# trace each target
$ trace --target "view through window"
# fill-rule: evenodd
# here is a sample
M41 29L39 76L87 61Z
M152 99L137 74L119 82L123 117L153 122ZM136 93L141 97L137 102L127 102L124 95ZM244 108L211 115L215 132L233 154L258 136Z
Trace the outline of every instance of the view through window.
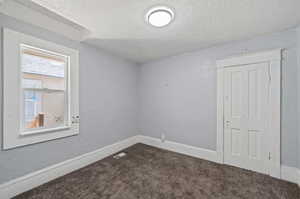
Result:
M66 56L31 47L22 44L21 49L21 64L22 78L23 100L23 112L22 116L23 120L23 132L41 129L48 129L66 126L68 125L68 106L67 83L68 57Z

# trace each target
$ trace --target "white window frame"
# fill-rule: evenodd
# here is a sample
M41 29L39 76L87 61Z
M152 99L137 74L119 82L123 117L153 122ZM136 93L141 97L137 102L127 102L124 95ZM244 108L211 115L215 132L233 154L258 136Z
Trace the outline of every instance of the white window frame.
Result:
M69 93L68 93L71 87L70 86L70 73L69 75L70 67L70 56L66 54L59 54L58 52L54 52L47 49L41 49L34 46L30 46L26 44L21 44L20 47L20 52L25 48L42 52L47 54L48 53L54 56L64 57L67 61L67 66L65 69L65 74L66 78L65 82L66 86L66 94L65 107L65 113L64 117L68 119L66 123L68 123L63 126L56 127L52 128L44 128L26 129L24 126L21 126L21 130L20 134L23 135L28 135L42 133L50 132L67 129L71 127L71 122L70 117L71 119L71 114L69 104L71 103ZM32 91L55 91L55 89L41 88L33 88ZM21 111L24 110L24 103L21 103L21 108L20 106L21 113L20 120L23 121L24 119L24 113ZM21 88L21 93L24 93L25 88ZM20 61L22 58L22 53L20 53ZM22 95L21 97L22 101L24 99ZM20 67L21 69L21 65L20 63Z
M79 133L79 50L73 49L31 36L6 28L4 28L3 33L3 149L8 149L51 140L76 135ZM22 45L26 45L47 51L69 56L68 66L67 93L69 101L68 105L68 125L61 127L49 129L39 129L24 133L21 130L22 100L21 83L22 79L21 74L21 52L20 50Z

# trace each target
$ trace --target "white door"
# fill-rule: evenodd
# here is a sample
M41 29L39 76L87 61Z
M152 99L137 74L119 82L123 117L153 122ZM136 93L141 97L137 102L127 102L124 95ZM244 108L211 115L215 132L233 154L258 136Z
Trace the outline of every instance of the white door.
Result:
M237 66L225 68L224 73L224 162L227 164L267 174L268 147L267 143L268 115L267 113L268 109L269 83L270 79L269 75L269 64L267 63L261 63Z

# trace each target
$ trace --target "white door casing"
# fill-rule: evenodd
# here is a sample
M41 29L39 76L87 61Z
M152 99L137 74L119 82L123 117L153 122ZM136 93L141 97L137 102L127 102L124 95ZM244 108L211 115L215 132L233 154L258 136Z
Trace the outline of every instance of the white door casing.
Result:
M218 71L218 94L217 115L218 119L217 124L217 149L219 161L223 163L267 174L280 179L280 81L281 49L275 50L236 57L217 61Z

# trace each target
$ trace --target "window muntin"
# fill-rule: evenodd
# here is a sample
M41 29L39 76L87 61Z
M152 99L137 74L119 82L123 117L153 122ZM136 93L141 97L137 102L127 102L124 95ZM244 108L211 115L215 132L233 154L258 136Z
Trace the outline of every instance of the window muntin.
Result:
M21 47L21 66L22 79L21 84L22 92L21 105L23 105L21 109L21 134L36 132L46 132L47 130L51 131L53 129L68 127L70 124L69 119L69 107L68 84L68 67L69 61L68 56L63 55L22 44Z

